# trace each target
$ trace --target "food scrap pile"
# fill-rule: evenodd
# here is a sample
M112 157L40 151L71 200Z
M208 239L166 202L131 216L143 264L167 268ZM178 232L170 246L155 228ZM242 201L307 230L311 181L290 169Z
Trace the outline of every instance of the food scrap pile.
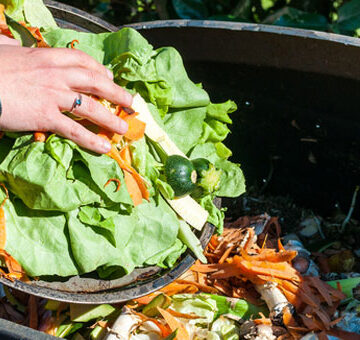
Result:
M265 214L252 217L244 216L226 224L223 235L214 235L204 252L209 264L197 263L181 277L161 290L129 302L124 305L100 305L96 306L76 305L38 299L5 287L5 296L1 302L1 316L57 336L73 339L157 339L199 340L204 339L229 339L233 340L242 339L272 340L279 339L300 339L312 333L315 339L359 339L359 334L342 329L347 314L344 310L344 304L352 295L352 305L356 300L351 290L359 284L360 278L354 279L351 288L346 287L343 280L337 280L327 283L318 276L308 273L310 264L298 266L306 260L300 252L294 250L290 240L283 246L280 239L281 229L277 218Z
M197 234L209 222L221 233L225 212L214 204L215 197L237 197L245 191L245 180L239 165L228 160L232 153L223 142L229 133L230 114L236 111L236 104L230 100L222 103L212 103L208 94L202 87L189 79L180 54L172 47L155 48L134 29L124 28L116 32L93 34L60 28L42 1L23 1L0 1L0 32L20 41L21 45L33 48L75 48L91 56L113 73L115 82L133 95L132 108L124 108L100 98L91 97L128 123L129 129L124 135L112 133L87 120L67 111L63 113L111 143L111 151L104 155L97 155L58 135L45 132L3 132L1 140L0 175L0 196L2 220L0 231L3 264L16 263L20 273L7 266L7 278L39 279L49 281L68 280L72 277L90 273L100 279L116 279L128 275L137 268L156 266L158 271L174 267L188 248L200 259L205 261Z

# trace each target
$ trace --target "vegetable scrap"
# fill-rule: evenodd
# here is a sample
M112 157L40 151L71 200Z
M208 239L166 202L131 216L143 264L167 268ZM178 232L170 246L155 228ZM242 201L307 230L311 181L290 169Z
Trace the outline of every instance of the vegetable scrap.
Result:
M37 142L45 142L47 137L47 134L42 132L35 132L34 135L34 141Z
M109 179L105 184L104 187L105 187L111 183L112 182L116 182L117 185L116 190L117 191L119 191L121 185L121 181L120 180L115 178L113 178Z
M12 281L16 279L23 281L29 281L23 269L19 263L4 249L6 244L6 221L4 209L4 206L9 197L8 189L6 187L2 182L0 185L5 191L6 195L2 202L0 206L0 258L4 261L8 271L8 274L0 268L0 275Z
M128 302L123 305L75 305L43 300L26 300L27 295L8 288L6 296L2 300L3 304L9 304L17 311L11 316L3 314L12 320L17 319L32 325L38 324L38 329L57 336L72 339L105 339L109 340L121 338L134 340L187 339L195 340L208 339L226 340L255 339L281 340L304 339L311 334L316 339L355 339L359 337L358 328L353 328L357 333L343 324L344 320L352 320L352 326L357 324L356 308L360 309L360 304L356 299L351 298L352 303L346 304L347 299L352 296L353 288L359 285L360 277L327 282L314 275L304 275L294 268L294 264L302 252L291 249L287 241L284 246L280 240L281 228L278 218L264 214L259 216L245 216L226 223L223 235L213 235L205 251L208 264L195 263L192 268L176 280L158 291ZM24 321L26 313L31 311L33 316L28 321ZM33 315L37 305L38 310L37 318Z
M75 47L75 43L79 44L79 41L76 39L75 39L70 42L70 46L73 50Z
M6 146L0 160L0 181L9 189L9 198L3 208L3 215L6 222L3 256L10 263L9 256L24 269L28 278L45 277L50 280L88 274L103 279L111 279L130 274L135 268L156 265L162 268L173 268L188 247L201 261L206 261L194 229L200 230L210 221L221 233L225 213L214 204L215 197L236 197L245 191L245 180L239 165L229 161L230 150L222 143L229 132L228 125L232 123L228 115L236 110L236 104L231 101L216 104L211 103L208 93L189 79L180 54L172 47L154 49L141 34L130 28L102 34L94 34L59 28L46 6L40 0L36 4L27 0L20 2L9 1L0 7L0 31L20 41L22 45L32 48L76 48L90 55L113 73L115 82L134 95L132 108L124 108L101 98L93 97L111 112L127 122L130 129L123 135L110 132L70 112L62 112L111 143L111 150L105 155L96 155L80 147L71 141L55 134L39 131L32 133L3 133L2 142ZM199 183L200 190L188 193L181 198L177 197L165 174L166 159L179 154L190 163L192 159L204 159L207 164L200 174L204 180ZM187 139L178 134L186 130ZM0 193L0 200L4 199L4 193Z
M13 35L12 35L6 22L5 13L5 8L3 4L0 4L0 34L3 35L4 35L10 38L13 38Z

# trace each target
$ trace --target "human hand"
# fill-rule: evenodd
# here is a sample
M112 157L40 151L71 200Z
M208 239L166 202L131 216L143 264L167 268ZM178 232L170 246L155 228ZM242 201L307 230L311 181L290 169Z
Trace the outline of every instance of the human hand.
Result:
M20 42L18 40L11 38L8 37L4 35L0 34L0 45L7 45L20 46Z
M126 123L108 110L98 102L85 94L91 94L108 100L113 103L128 107L132 102L132 96L112 81L112 73L88 55L78 50L59 48L29 48L4 45L0 45L0 98L2 106L2 114L0 118L0 130L7 131L50 131L72 140L84 148L100 153L107 153L111 147L109 143L62 113L62 111L70 111L76 99L82 94L82 104L76 107L72 112L76 116L84 118L110 131L120 134L124 134L128 127Z

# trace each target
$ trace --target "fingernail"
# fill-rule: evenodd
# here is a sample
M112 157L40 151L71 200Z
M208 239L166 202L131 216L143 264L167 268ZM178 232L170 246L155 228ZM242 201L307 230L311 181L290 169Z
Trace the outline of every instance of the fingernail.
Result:
M125 134L128 130L128 123L125 121L121 119L120 120L119 127L117 132L120 134Z
M112 81L114 77L113 72L108 69L106 69L108 77L109 77Z
M100 142L100 148L104 154L105 153L106 153L110 151L111 149L111 144L107 141L103 139Z

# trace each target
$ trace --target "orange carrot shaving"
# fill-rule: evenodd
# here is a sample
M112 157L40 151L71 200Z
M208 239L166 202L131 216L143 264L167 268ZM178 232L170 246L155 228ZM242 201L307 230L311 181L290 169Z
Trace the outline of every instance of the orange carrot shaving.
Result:
M167 286L166 286L160 290L160 291L169 296L172 296L176 294L185 293L194 293L198 292L199 289L194 285L192 284L180 284L176 282L172 282L172 283Z
M200 318L200 316L193 314L181 313L176 311L169 308L167 309L166 309L172 316L180 318L189 319L196 319Z
M256 319L252 320L255 324L260 325L258 324L270 325L272 324L271 320L268 318L259 318L261 319Z
M124 173L124 178L126 186L126 187L133 202L134 206L137 206L142 203L142 199L143 197L141 191L137 182L130 172L129 174L126 170Z
M255 232L253 228L249 228L247 231L247 239L245 245L243 247L242 252L244 252L248 253L253 244L254 244L255 240Z
M40 48L48 48L50 47L45 41L38 27L33 27L29 26L24 22L19 22L22 26L26 28L36 40L37 42L37 47Z
M92 325L88 328L92 329L96 328L98 326L102 328L106 328L108 326L109 322L104 320L101 320L97 321Z
M181 284L185 284L192 285L196 287L203 292L208 293L215 294L218 292L216 288L203 284L194 281L190 281L181 279L178 279L174 282Z
M121 185L121 181L118 179L114 178L110 178L105 184L104 187L105 187L112 182L116 182L117 184L116 192L119 191Z
M259 254L251 256L243 252L241 252L243 258L249 261L264 261L276 263L274 262L290 262L297 256L297 252L292 250L286 251L288 250L277 252L273 249L261 249Z
M299 276L296 270L289 264L285 262L275 263L270 263L259 261L248 261L237 255L235 255L233 259L233 265L229 264L225 270L219 270L213 274L212 273L212 278L228 278L232 276L240 275L249 276L253 276L259 274L263 275L267 275L278 278L295 280L296 281L300 280Z
M292 313L291 312L288 307L285 307L283 310L283 321L284 325L288 328L289 326L294 327L298 327L298 325Z
M282 244L281 240L280 239L279 237L277 243L278 241L278 247L279 251L286 251L286 250Z
M145 305L151 302L154 297L160 294L160 292L154 292L156 293L152 293L142 297L138 298L134 300L133 301L139 304L144 305Z
M232 251L235 247L234 245L229 247L228 247L221 257L219 261L217 262L220 264L224 263L227 258L228 258Z
M224 295L228 296L232 296L233 294L233 287L225 280L215 280L213 283L213 285L218 291Z
M5 15L5 8L3 4L0 4L0 34L4 35L10 38L13 38L13 36L7 25Z
M130 166L131 166L132 160L130 149L129 145L126 145L121 149L119 153L120 153L120 157Z
M158 320L154 318L149 317L143 314L144 313L136 312L134 309L132 312L141 319L142 322L146 322L149 321L155 323L158 328L160 329L161 335L163 337L165 337L171 334L172 332L169 326L167 325L165 325Z
M70 44L71 49L74 49L75 47L75 45L74 47L75 43L79 44L79 41L76 39L75 39L71 41Z
M112 142L116 144L117 144L121 143L123 136L118 134L114 133L111 139Z
M157 308L169 326L172 331L173 331L177 330L177 334L176 339L181 340L190 340L190 337L184 325L179 321L172 315L167 311L159 307Z
M144 199L149 200L149 193L147 189L146 185L141 177L136 171L136 170L132 168L130 164L126 164L128 163L122 159L117 150L115 146L112 146L112 148L108 155L117 161L120 167L124 170L129 172L133 177L138 185L139 188Z
M128 126L128 130L125 134L124 136L130 140L138 140L144 137L146 124L142 121L136 118L132 118L134 119L127 120Z
M38 312L37 299L34 295L30 295L29 298L28 303L29 321L29 327L33 329L37 329L38 325Z
M228 262L223 264L197 264L193 265L190 269L193 271L203 273L211 273L216 272L223 269L227 269L229 266Z
M46 133L42 132L35 132L34 135L34 141L37 142L45 142L47 137Z
M107 155L115 160L123 171L125 172L129 172L133 177L137 184L144 199L149 200L149 192L147 189L146 185L141 177L132 166L125 161L123 160L118 151L114 145L112 145L110 152L107 153ZM103 138L109 141L109 137L102 133L97 134ZM135 194L137 193L133 193L134 197L136 197ZM133 184L131 188L134 188ZM126 181L126 176L125 178L125 183ZM129 182L131 181L130 179Z
M160 322L156 319L152 319L151 321L156 324L156 325L160 330L162 339L170 335L172 332L168 325L165 325Z

